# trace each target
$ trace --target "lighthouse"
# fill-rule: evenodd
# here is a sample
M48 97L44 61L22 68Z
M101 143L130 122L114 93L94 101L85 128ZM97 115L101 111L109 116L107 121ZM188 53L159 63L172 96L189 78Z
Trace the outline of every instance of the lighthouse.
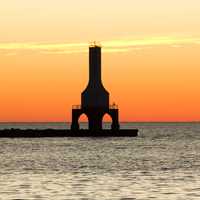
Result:
M88 118L89 126L89 130L94 131L102 130L102 120L105 114L109 114L112 119L112 123L111 128L113 130L119 130L118 109L116 105L109 106L109 92L104 88L101 77L101 46L95 43L91 45L89 47L89 79L88 84L86 88L81 94L81 105L79 106L74 106L72 109L72 120L71 129L73 130L77 130L79 129L79 125L78 121L80 116L84 113Z
M101 47L99 46L93 45L89 47L89 81L87 86L85 90L82 92L81 97L81 102L82 108L91 108L89 109L96 108L102 108L104 109L109 107L109 94L104 87L101 78Z

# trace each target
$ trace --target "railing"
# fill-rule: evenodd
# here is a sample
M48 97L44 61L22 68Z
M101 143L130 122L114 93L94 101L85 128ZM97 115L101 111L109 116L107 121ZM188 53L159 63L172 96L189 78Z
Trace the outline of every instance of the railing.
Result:
M72 105L72 109L81 109L81 105Z
M113 109L118 109L118 105L114 103L108 106L110 107L108 108Z
M109 104L109 109L118 109L118 105L114 103L110 105ZM81 109L81 105L72 105L72 109Z

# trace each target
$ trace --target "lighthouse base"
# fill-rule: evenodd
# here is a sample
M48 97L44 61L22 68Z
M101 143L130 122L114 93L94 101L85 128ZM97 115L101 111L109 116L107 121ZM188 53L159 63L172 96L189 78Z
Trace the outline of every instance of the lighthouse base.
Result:
M87 116L89 124L89 130L93 132L103 131L102 130L102 119L105 114L111 115L110 116L112 120L111 129L111 131L115 131L117 132L120 128L118 116L118 109L116 108L110 108L104 107L106 108L99 107L101 108L88 108L72 109L72 117L71 130L74 131L78 131L79 129L79 117L83 114L85 114Z

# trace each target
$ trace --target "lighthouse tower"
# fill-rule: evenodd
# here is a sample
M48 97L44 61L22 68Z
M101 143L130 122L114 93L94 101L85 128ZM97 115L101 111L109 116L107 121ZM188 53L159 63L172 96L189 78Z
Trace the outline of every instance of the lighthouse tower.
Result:
M101 77L101 46L95 44L95 43L89 46L89 79L88 84L85 90L82 92L81 97L81 105L79 106L74 106L72 109L72 120L71 129L74 130L78 130L79 128L78 118L84 113L88 118L89 124L89 130L94 130L94 131L103 129L102 128L102 120L104 115L106 114L110 115L112 119L112 123L111 128L113 130L118 130L119 128L118 113L118 109L115 105L109 106L109 92L104 88Z

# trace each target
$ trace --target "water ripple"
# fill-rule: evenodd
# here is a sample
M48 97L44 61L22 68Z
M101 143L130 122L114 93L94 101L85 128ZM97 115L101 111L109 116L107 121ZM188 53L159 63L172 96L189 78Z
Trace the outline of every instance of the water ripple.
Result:
M130 138L90 139L71 138L19 139L0 139L0 198L5 199L36 199L40 200L49 199L69 200L82 199L84 200L107 199L117 200L170 199L176 200L181 199L200 199L200 173L199 169L200 163L200 134L198 134L200 126L188 124L186 125L160 125L149 126L140 124L141 128L140 138L134 139Z

